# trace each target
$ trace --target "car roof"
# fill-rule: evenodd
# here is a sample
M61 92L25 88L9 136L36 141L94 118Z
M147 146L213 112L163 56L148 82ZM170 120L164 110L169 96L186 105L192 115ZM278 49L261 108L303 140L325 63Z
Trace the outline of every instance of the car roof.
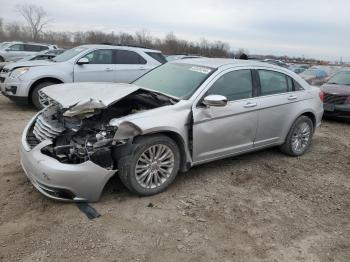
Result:
M196 59L175 60L168 63L178 63L191 64L199 66L203 66L217 69L221 67L228 66L233 67L250 66L254 67L255 66L259 66L268 67L272 69L277 69L279 70L284 69L286 72L285 68L271 64L265 62L261 62L254 60L242 60L238 59L220 58L194 58Z
M85 45L81 45L80 47L94 48L98 48L119 49L132 50L136 51L151 52L161 52L158 50L151 49L140 47L127 46L119 45L95 44L89 44Z

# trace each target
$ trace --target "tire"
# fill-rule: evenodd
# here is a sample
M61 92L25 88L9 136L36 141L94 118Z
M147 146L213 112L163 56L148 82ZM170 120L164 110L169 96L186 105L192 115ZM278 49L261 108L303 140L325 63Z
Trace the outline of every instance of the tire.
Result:
M31 94L31 100L33 104L36 108L40 110L44 108L46 106L42 104L39 99L39 91L43 88L52 85L57 84L53 82L43 82L34 87L34 88Z
M283 145L280 146L280 150L284 153L291 156L300 156L304 154L309 148L311 144L312 138L314 132L314 128L312 120L306 116L299 116L293 124L291 128ZM306 141L306 137L308 138Z
M174 180L179 170L180 164L180 152L176 143L170 138L164 135L151 135L153 136L140 137L134 141L134 146L129 155L122 157L118 160L118 170L119 176L123 184L132 192L141 196L150 196L164 191ZM147 157L152 158L150 154L149 154L152 147L156 152L160 152L164 151L164 154L160 154L159 161L159 165L155 164L155 160L148 163L149 167L146 167L146 162L143 162ZM161 160L163 155L169 156ZM167 163L166 167L160 163ZM142 178L142 174L146 174L144 179ZM167 162L174 163L169 165ZM138 166L138 172L136 169ZM141 163L145 165L140 165Z

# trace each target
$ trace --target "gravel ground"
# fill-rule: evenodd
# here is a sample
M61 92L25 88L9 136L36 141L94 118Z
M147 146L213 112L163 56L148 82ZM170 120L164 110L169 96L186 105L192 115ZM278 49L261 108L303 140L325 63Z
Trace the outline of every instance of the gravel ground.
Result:
M22 129L35 112L32 107L19 107L0 95L0 261L228 261L350 261L350 124L325 120L321 128L317 130L311 150L304 157L294 158L283 155L276 148L227 159L196 167L186 174L180 174L173 185L165 192L156 196L140 198L128 192L116 178L110 181L100 201L92 205L102 216L91 221L73 204L57 202L46 198L36 191L26 178L19 164L18 145Z

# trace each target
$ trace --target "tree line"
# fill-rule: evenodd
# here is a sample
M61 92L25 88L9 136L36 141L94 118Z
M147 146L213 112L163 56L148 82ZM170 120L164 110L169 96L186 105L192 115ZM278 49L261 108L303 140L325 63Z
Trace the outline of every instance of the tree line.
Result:
M35 29L35 21L30 21L25 24L17 22L11 22L7 23L0 17L0 42L7 41L39 42L46 43L55 44L63 48L70 48L84 44L97 44L104 43L140 46L160 50L165 54L189 54L200 55L208 57L232 57L236 54L242 53L242 48L236 52L231 51L229 44L221 41L209 41L204 38L197 42L180 39L173 33L168 33L165 37L161 38L153 36L146 30L139 31L133 34L122 32L112 32L108 33L96 30L86 31L67 32L63 31L59 32L56 31L44 30L44 26Z

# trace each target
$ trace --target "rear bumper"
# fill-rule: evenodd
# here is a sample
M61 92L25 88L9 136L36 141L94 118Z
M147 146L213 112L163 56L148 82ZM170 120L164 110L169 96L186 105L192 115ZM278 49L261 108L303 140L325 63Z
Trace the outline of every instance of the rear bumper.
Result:
M350 104L347 104L343 105L334 105L334 110L330 111L325 110L324 112L324 116L327 117L332 117L339 118L350 119Z
M22 167L28 178L36 189L46 196L55 200L68 201L76 201L93 202L98 201L105 185L110 178L115 174L116 170L107 170L89 161L79 164L64 164L42 153L41 149L52 143L50 140L46 140L37 145L33 149L29 149L29 146L26 141L26 136L27 132L36 118L35 116L33 119L24 131L20 148L21 162Z

